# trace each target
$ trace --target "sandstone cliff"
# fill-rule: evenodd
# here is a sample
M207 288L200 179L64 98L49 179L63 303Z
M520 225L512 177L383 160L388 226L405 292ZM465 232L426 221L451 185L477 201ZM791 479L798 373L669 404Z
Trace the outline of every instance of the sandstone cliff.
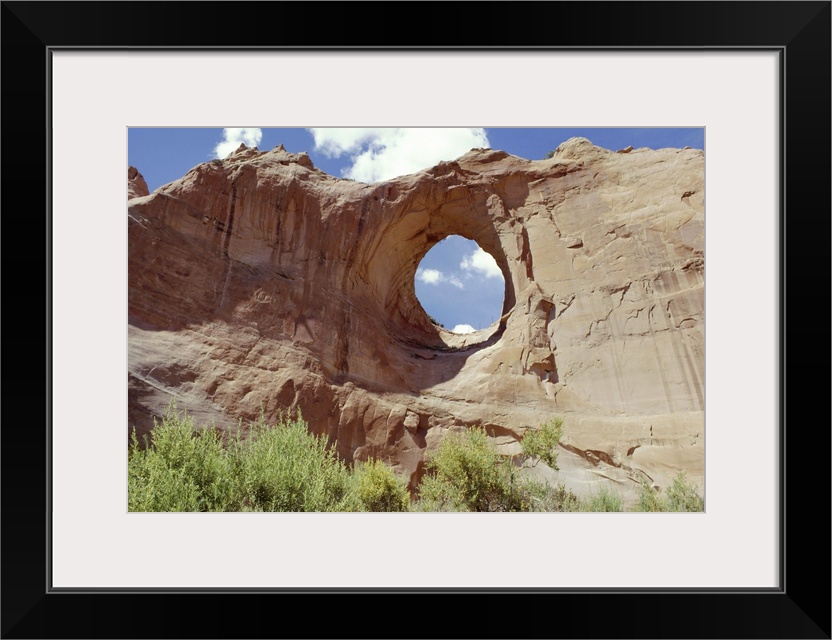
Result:
M149 195L148 187L144 178L135 167L130 166L128 169L128 199Z
M681 468L702 486L704 469L704 162L702 150L680 149L607 151L577 137L560 146L550 160L529 161L490 149L475 149L454 161L376 185L334 178L316 169L306 154L290 154L280 146L268 152L242 147L227 159L200 164L182 178L149 194L138 171L129 169L129 426L145 432L173 397L199 421L227 428L256 418L262 409L269 421L288 410L301 410L313 429L331 435L344 459L380 457L418 481L425 454L450 430L482 424L506 452L516 451L524 430L559 415L566 419L560 477L581 493L601 477L632 489L643 476L662 486ZM431 324L414 295L414 275L420 260L434 243L453 233L472 239L496 258L506 282L503 316L491 329L455 336Z

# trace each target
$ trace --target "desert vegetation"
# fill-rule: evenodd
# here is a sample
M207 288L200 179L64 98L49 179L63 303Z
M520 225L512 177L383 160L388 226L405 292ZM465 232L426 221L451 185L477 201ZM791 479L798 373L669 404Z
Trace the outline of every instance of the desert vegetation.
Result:
M450 435L427 458L424 475L412 495L405 480L380 459L347 465L340 460L326 438L312 434L302 416L281 418L276 425L267 425L262 416L244 435L241 428L226 438L216 428L197 429L192 418L172 405L152 430L152 437L139 441L134 432L128 450L128 510L164 512L176 511L387 512L468 511L511 512L526 511L563 512L623 510L621 497L606 488L582 500L562 484L552 484L527 478L521 469L543 462L557 471L557 449L564 423L558 418L527 432L521 443L522 454L513 458L498 453L481 427ZM683 472L679 474L663 494L644 484L634 511L702 511L705 505Z

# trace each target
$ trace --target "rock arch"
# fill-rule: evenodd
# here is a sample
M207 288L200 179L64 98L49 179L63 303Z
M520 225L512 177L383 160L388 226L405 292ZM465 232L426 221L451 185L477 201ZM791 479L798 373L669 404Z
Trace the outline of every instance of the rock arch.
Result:
M314 168L306 154L290 154L280 147L268 152L242 147L226 160L198 165L179 181L129 200L130 422L146 430L173 394L200 419L223 426L255 418L263 407L270 420L280 411L300 409L316 430L331 434L345 459L380 457L415 475L425 453L449 430L479 424L509 448L528 429L556 415L567 415L565 443L575 451L603 451L607 459L656 474L683 463L696 481L705 467L702 440L704 397L704 169L702 151L673 149L616 154L573 138L547 160L530 161L483 148L422 172L373 185L334 178ZM473 240L495 257L506 281L503 314L493 335L446 336L428 321L415 296L413 276L423 255L438 240L453 233Z

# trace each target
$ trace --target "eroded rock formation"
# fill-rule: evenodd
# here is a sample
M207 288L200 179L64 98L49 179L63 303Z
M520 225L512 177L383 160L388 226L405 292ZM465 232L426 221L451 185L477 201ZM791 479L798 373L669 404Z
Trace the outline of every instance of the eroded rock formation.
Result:
M450 430L482 424L506 452L516 451L524 430L561 415L566 420L560 474L577 489L600 475L631 486L644 476L662 486L681 468L702 485L704 464L704 158L700 149L637 149L617 154L575 137L559 147L551 160L530 161L490 149L475 149L455 161L375 185L334 178L316 169L306 154L241 148L227 159L200 164L181 179L149 194L139 173L129 170L129 426L148 431L173 397L200 422L229 427L256 419L262 410L268 420L299 409L315 431L331 435L345 460L381 457L418 481L425 454ZM492 328L472 334L454 335L431 324L414 295L414 275L421 258L439 240L454 233L474 240L497 260L506 280L503 316Z
M135 167L131 166L128 169L128 199L149 195L148 187L144 178Z

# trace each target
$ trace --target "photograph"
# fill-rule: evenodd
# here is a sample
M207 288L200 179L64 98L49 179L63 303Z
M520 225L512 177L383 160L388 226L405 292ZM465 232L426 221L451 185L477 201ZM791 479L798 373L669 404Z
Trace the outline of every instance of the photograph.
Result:
M692 128L172 128L134 128L128 130L128 503L130 512L299 512L701 512L705 510L705 129Z
M828 429L813 400L829 392L812 359L820 350L804 285L828 279L830 188L830 0L723 3L490 3L461 14L408 4L404 23L392 12L341 2L295 18L296 3L45 3L2 1L2 33L5 338L0 638L343 637L830 638ZM479 606L475 616L426 616L431 604ZM283 609L315 604L329 614L293 625Z

